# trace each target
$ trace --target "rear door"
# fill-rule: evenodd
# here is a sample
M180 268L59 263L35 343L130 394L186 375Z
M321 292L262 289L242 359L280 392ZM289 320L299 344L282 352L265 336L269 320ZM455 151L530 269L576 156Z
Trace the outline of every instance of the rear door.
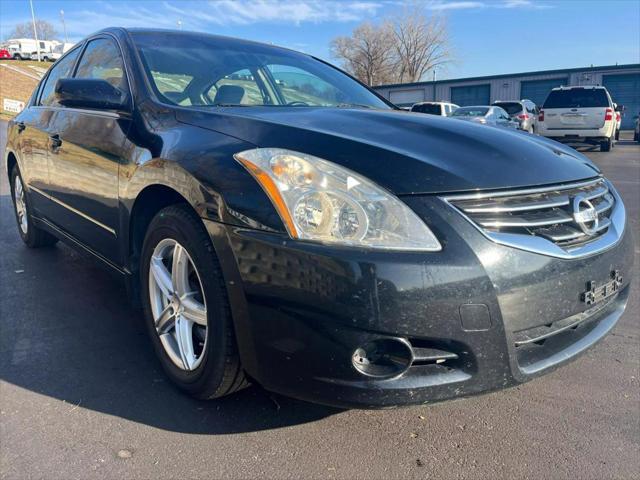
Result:
M119 227L118 196L118 180L119 166L125 154L123 147L131 122L129 116L113 111L66 108L60 108L56 113L49 131L55 140L49 154L49 191L55 210L53 217L58 226L109 261L117 262L117 239ZM111 36L103 36L89 40L79 60L74 77L103 79L130 95L123 59L116 41Z
M550 129L599 129L604 126L606 109L610 107L609 99L604 88L575 87L568 89L552 90L543 105L545 126Z

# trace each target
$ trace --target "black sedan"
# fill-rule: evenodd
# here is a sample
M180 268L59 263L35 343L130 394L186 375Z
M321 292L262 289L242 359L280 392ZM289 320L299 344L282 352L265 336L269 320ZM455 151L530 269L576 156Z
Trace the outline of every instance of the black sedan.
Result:
M125 280L132 300L142 306L150 337L165 372L180 388L202 399L231 393L252 382L293 397L339 406L380 407L427 402L503 388L531 379L579 355L611 330L626 306L634 249L622 201L612 185L585 156L555 142L511 131L444 118L404 113L343 72L313 57L273 46L201 34L147 30L106 29L80 42L55 63L40 83L25 109L10 122L6 158L18 228L27 247L43 247L61 240L89 254Z

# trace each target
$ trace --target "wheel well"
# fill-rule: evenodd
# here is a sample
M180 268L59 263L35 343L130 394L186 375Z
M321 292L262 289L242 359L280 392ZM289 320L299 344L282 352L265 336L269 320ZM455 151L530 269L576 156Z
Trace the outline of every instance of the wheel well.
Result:
M10 181L11 177L11 173L13 169L17 163L17 159L13 153L9 153L7 157L7 174Z
M150 222L159 211L168 206L178 204L183 204L187 205L191 208L190 204L181 194L169 187L162 185L152 185L147 187L139 194L134 203L129 221L129 251L130 267L133 274L137 275L140 256L144 239Z

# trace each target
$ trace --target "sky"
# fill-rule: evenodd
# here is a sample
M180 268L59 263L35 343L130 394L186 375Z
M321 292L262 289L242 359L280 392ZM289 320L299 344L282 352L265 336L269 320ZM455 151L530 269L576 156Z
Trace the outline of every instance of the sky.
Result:
M600 65L640 63L640 0L426 0L419 3L428 15L443 15L446 19L454 60L446 67L437 72L437 79L465 77ZM33 0L36 17L53 23L63 38L63 27L60 11L63 10L68 37L72 43L106 26L133 26L178 29L200 31L272 43L308 53L335 63L340 63L331 57L329 45L333 38L349 34L360 23L366 21L376 23L401 11L407 5L401 0L205 0L195 1L169 0L163 1L141 0ZM30 20L29 0L0 0L0 39L6 39L16 24Z

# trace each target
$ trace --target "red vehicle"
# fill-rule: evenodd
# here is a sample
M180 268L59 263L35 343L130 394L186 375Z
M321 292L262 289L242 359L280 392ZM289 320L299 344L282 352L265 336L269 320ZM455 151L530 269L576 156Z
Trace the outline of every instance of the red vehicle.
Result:
M10 59L12 58L8 50L4 49L0 49L0 59Z

